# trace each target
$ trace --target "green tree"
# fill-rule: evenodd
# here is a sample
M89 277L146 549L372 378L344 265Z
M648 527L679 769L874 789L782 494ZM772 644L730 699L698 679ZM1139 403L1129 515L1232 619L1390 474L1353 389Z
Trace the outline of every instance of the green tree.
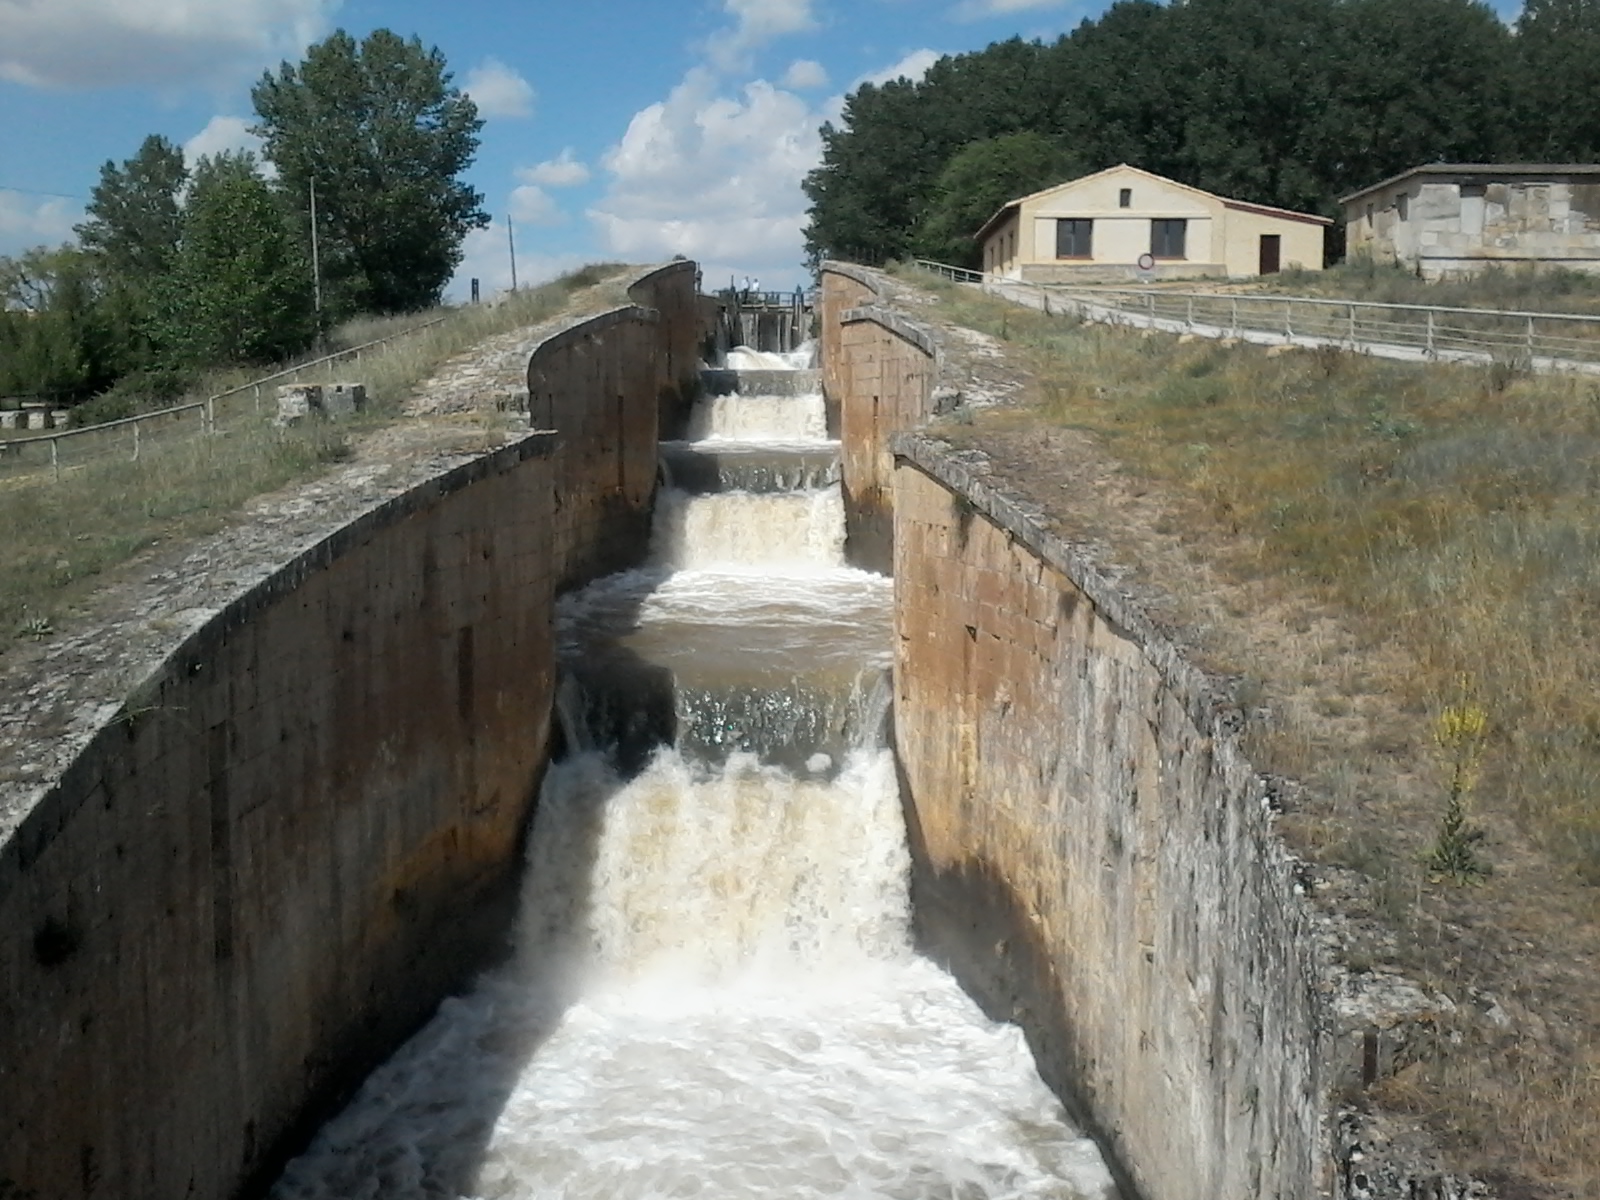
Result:
M1526 0L1516 26L1519 91L1521 95L1519 145L1525 157L1547 161L1600 162L1600 0Z
M950 158L932 187L930 201L915 234L915 249L919 255L955 265L975 267L981 264L982 248L973 235L1006 202L1082 174L1081 166L1066 149L1041 133L1022 131L969 143Z
M77 247L35 248L17 257L0 260L0 392L43 397L59 403L74 402L110 384L118 374L120 345L105 303L106 286L96 256Z
M75 228L83 247L102 256L110 273L135 282L153 281L169 269L177 250L182 221L179 198L188 176L182 151L161 136L146 137L138 152L119 167L109 160L101 168L100 179L86 208L88 219Z
M330 306L338 313L411 311L436 302L461 258L461 244L467 233L488 223L481 195L457 178L473 161L483 124L472 101L453 86L441 52L379 28L359 43L342 29L309 49L303 62L266 73L251 93L259 120L252 130L265 140L265 155L279 171L279 185L294 207L308 213L313 179L317 192L318 229Z
M280 199L259 172L253 155L245 153L202 158L196 169L185 207L181 247L164 291L162 340L172 358L182 363L271 362L309 347L317 333L310 264Z

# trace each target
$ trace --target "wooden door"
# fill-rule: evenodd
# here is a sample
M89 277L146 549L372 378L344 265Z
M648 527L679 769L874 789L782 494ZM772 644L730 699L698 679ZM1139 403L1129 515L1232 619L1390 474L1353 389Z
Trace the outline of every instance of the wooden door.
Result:
M1266 275L1278 273L1280 269L1281 235L1260 235L1259 262L1259 275Z

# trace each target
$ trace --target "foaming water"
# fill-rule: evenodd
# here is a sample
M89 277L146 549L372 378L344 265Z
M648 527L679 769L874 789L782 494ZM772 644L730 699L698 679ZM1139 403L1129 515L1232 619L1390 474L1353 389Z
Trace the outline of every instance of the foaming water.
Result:
M842 498L838 487L783 493L727 492L697 496L669 489L659 492L652 534L651 558L655 564L682 569L694 569L723 564L784 566L788 568L843 567L845 538Z
M747 346L732 347L725 356L725 364L728 369L739 370L779 370L810 369L816 365L816 343L808 340L789 352L771 352L755 350Z
M781 478L813 479L827 447L821 397L717 397L702 402L679 464L733 444L759 447L758 490L660 491L649 567L603 579L558 604L559 708L569 756L546 773L533 826L514 954L381 1067L276 1185L274 1200L464 1200L877 1197L892 1200L1113 1200L1113 1183L1092 1142L1075 1131L1036 1072L1020 1030L988 1021L949 976L915 953L910 941L909 857L892 755L881 746L890 695L891 581L846 567L839 486L775 490ZM745 466L692 464L722 490Z
M791 396L742 396L738 392L704 398L692 411L688 425L688 438L695 442L753 442L801 445L825 441L827 437L825 404L820 393Z
M278 1184L277 1198L565 1198L696 1197L1095 1198L1112 1196L1111 1182L1092 1144L1075 1134L1035 1072L1019 1030L987 1021L947 975L912 953L908 941L907 858L890 755L863 753L832 783L807 783L740 757L715 773L696 772L669 750L633 781L621 782L596 755L572 759L551 770L530 843L529 880L516 959L465 998L448 1002L431 1025L379 1072Z

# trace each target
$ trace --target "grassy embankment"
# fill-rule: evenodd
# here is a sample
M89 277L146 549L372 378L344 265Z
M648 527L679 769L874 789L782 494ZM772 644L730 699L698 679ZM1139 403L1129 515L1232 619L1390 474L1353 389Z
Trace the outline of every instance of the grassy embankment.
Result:
M156 542L194 537L216 530L247 501L290 483L314 478L352 455L352 441L395 420L405 399L443 363L488 337L547 320L572 304L574 293L616 272L614 265L585 268L496 304L354 322L334 335L345 345L357 345L443 315L444 322L364 355L358 366L347 362L301 376L302 380L355 379L367 384L369 403L364 415L333 425L313 421L280 430L256 410L251 392L218 405L218 436L199 435L194 415L173 431L146 430L137 462L129 454L131 431L116 444L87 446L81 461L64 452L62 478L52 482L46 456L27 479L0 477L7 529L5 554L0 555L0 654L12 637L45 637L102 575ZM202 398L270 372L244 369L208 373L195 393ZM263 403L275 409L274 392L269 385Z
M1471 1161L1588 1196L1600 1181L1600 985L1563 947L1591 944L1600 886L1600 479L1600 381L1387 362L1336 350L1281 354L1078 324L1007 304L916 272L907 277L939 297L941 316L1000 338L1029 374L1023 413L983 412L951 435L982 445L986 430L1069 428L1089 432L1129 473L1178 498L1211 565L1269 607L1280 598L1337 613L1363 649L1293 661L1236 638L1232 663L1247 704L1271 703L1275 719L1252 737L1251 753L1261 767L1304 780L1317 799L1284 825L1303 853L1365 876L1373 914L1397 931L1386 954L1400 967L1459 995L1492 985L1543 1014L1540 1036L1464 1020L1389 1085L1388 1103L1422 1113Z
M1291 268L1248 289L1288 295L1440 307L1585 314L1600 313L1600 276L1572 271L1493 267L1472 279L1425 281L1406 268L1362 258L1341 263L1318 273Z

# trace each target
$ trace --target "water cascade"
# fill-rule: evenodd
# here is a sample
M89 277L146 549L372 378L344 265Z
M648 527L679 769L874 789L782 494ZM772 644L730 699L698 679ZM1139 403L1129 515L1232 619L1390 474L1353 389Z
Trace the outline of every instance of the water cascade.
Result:
M534 822L516 953L397 1052L282 1176L274 1198L788 1197L1109 1200L1114 1187L1093 1143L1073 1129L1036 1072L1020 1031L988 1021L948 975L914 952L909 938L908 855L892 757L884 747L892 610L889 580L845 567L836 444L828 442L820 394L707 395L686 442L665 445L651 562L566 598L560 612L564 757L549 770ZM762 375L805 365L786 356L754 364Z

